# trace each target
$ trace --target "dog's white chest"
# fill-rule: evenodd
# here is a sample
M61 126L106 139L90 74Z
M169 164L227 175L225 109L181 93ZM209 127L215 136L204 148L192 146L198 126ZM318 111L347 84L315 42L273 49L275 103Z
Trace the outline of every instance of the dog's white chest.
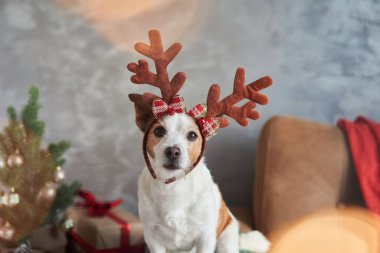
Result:
M140 179L139 186L139 214L144 226L144 234L151 238L150 241L164 246L169 252L187 252L193 249L204 236L211 238L215 236L218 217L218 203L220 196L219 192L206 168L199 168L193 171L185 180L179 181L170 188L159 184L151 179L149 174L143 174Z
M173 230L177 233L184 233L184 234L188 233L189 227L188 221L187 219L184 211L176 211L178 212L170 213L169 213L163 217L164 223L167 227L172 229Z
M158 233L162 234L165 239L169 239L172 248L181 248L188 249L192 248L194 244L194 240L195 224L191 224L191 222L188 217L184 211L176 211L174 212L166 213L162 218L160 223L154 228Z
M173 249L189 250L194 247L195 239L197 235L199 228L194 219L190 214L191 213L190 209L182 204L180 199L174 198L161 198L160 205L154 205L154 209L148 210L151 212L150 216L152 219L149 223L154 225L153 229L154 234L161 238L162 242L163 240L168 248L169 249Z

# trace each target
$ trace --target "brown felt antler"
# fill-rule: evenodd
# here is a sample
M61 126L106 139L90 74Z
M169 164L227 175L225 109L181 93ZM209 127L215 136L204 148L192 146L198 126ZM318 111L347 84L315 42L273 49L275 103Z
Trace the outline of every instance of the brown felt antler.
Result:
M161 90L162 99L168 102L176 95L183 85L186 79L186 74L182 72L178 72L170 82L167 70L169 64L175 57L178 54L182 47L180 43L175 43L165 51L164 51L159 31L155 30L149 31L150 46L140 42L135 45L136 51L147 57L152 59L154 62L156 70L156 75L149 70L148 62L144 60L139 60L137 64L132 62L127 65L128 70L136 74L131 77L131 82L138 84L148 84L157 87ZM143 97L143 101L147 99ZM148 100L147 103L152 102Z
M164 51L159 31L155 30L151 30L148 34L149 36L150 46L140 42L135 44L135 50L147 57L152 59L155 65L156 70L156 74L150 71L149 68L148 62L144 60L139 60L138 64L133 62L128 64L127 67L131 72L135 73L131 78L131 82L138 84L147 84L159 88L161 92L162 99L169 103L172 98L176 95L183 85L186 79L186 74L182 72L177 72L170 82L167 67L170 63L180 51L182 47L180 43L175 43L165 51ZM131 101L135 103L136 117L136 123L141 130L145 131L148 123L153 117L151 106L153 101L159 97L150 93L146 93L144 94L130 94L129 97Z
M221 116L226 115L232 118L238 123L243 126L248 126L248 119L252 119L254 120L258 119L260 115L258 111L254 110L256 103L263 105L267 104L269 100L267 96L259 92L259 91L268 87L272 84L272 79L268 76L263 77L245 86L245 70L242 68L238 68L236 72L233 89L233 93L219 101L220 95L220 89L219 85L215 84L210 87L207 99L207 113L206 117L211 118L215 118L219 121L221 129L229 125L229 120ZM250 101L240 107L234 105L244 99L249 99Z

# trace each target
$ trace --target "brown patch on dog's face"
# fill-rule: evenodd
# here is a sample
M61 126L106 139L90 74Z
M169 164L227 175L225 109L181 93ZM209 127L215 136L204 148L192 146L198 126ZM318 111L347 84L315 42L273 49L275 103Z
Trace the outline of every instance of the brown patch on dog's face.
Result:
M188 133L191 131L194 131L197 135L197 139L194 141L189 141L188 150L189 157L192 165L196 162L198 158L201 153L202 149L202 136L198 126L195 121L196 120L192 120L193 123Z
M155 135L154 132L157 127L163 127L161 121L156 121L150 129L148 134L147 141L147 149L148 153L153 159L155 158L154 149L154 148L160 140L160 138Z

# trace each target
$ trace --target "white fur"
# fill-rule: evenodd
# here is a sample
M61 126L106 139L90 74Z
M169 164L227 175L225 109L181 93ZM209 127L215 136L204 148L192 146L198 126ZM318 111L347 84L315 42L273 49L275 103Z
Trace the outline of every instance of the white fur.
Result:
M258 253L264 253L269 251L271 243L266 239L264 235L258 231L252 231L250 232L241 234L240 236L240 240L239 245L240 243L240 249L247 250L251 252Z
M177 146L182 152L179 163L182 168L187 168L192 165L189 156L186 151L187 151L188 141L186 138L187 133L191 130L192 125L190 120L193 120L184 114L175 114L172 116L166 116L161 122L167 131L167 135L154 147L155 160L150 157L150 160L158 178L164 180L169 178L173 176L182 176L181 170L170 171L166 169L162 166L165 162L164 150L170 146Z
M162 121L162 125L167 129L167 134L154 148L155 159L150 158L158 179L153 179L148 170L144 169L139 179L138 195L139 199L139 214L144 227L144 236L151 253L183 252L212 253L235 253L239 253L239 226L237 221L234 217L232 222L216 241L216 230L218 222L221 199L221 194L210 173L203 158L193 171L184 177L170 184L164 184L164 180L179 174L178 170L173 171L165 169L162 165L166 161L162 151L169 146L177 145L181 150L180 170L190 166L191 162L187 153L188 140L185 138L192 125L191 118L184 114L176 114L172 116L166 116Z

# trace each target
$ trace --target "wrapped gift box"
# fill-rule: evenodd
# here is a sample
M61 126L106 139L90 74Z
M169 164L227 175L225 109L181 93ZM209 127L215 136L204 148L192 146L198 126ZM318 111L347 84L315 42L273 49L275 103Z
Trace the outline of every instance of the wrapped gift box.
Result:
M88 209L85 207L73 207L68 210L68 215L74 222L74 228L69 232L70 244L70 252L106 253L144 253L145 247L143 237L143 229L142 224L137 217L117 207L109 210L102 216L89 216Z

